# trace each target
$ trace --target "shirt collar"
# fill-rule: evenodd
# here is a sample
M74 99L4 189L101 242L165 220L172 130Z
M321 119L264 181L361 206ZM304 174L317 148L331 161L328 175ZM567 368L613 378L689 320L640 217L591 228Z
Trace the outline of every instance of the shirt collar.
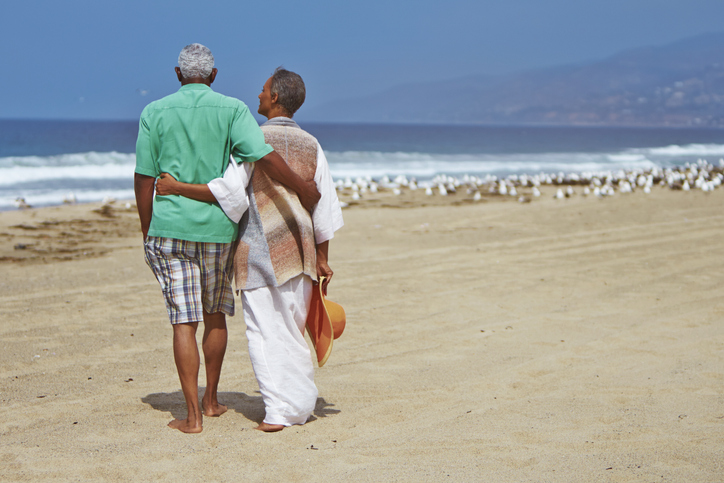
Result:
M197 83L190 83L192 84L188 84L181 86L180 90L210 90L211 88L205 84Z

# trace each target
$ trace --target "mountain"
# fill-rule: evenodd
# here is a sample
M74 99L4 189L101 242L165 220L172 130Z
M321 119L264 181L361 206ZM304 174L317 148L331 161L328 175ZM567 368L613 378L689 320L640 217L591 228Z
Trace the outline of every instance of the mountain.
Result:
M473 76L446 81L400 85L373 96L329 102L300 112L304 120L313 121L348 122L514 124L600 125L619 126L724 126L724 32L697 36L666 45L626 50L603 60L527 71L499 77Z

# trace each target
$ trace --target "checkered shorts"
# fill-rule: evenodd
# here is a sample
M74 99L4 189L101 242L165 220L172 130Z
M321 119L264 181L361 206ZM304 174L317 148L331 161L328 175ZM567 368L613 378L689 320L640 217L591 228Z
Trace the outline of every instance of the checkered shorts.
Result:
M161 286L171 324L189 323L203 321L203 311L210 313L222 312L230 316L234 315L234 301L231 283L233 258L232 253L233 243L216 243L194 242L169 238L147 237L145 244L145 259Z

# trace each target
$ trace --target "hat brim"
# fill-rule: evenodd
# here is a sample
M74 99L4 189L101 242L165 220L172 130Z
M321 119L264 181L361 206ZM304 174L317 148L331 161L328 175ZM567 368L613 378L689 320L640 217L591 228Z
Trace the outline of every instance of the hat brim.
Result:
M306 323L307 330L317 355L318 366L321 367L325 364L329 357L332 349L334 336L334 331L330 317L324 302L324 298L322 292L322 283L315 285L312 291L312 296L309 311Z

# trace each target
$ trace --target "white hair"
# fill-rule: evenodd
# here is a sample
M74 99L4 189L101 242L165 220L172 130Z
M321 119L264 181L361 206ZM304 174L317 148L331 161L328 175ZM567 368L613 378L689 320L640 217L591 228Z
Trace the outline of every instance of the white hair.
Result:
M183 78L190 79L188 78L200 77L204 79L208 78L211 74L214 64L214 58L210 50L206 47L198 43L193 43L183 48L178 57L178 62Z

